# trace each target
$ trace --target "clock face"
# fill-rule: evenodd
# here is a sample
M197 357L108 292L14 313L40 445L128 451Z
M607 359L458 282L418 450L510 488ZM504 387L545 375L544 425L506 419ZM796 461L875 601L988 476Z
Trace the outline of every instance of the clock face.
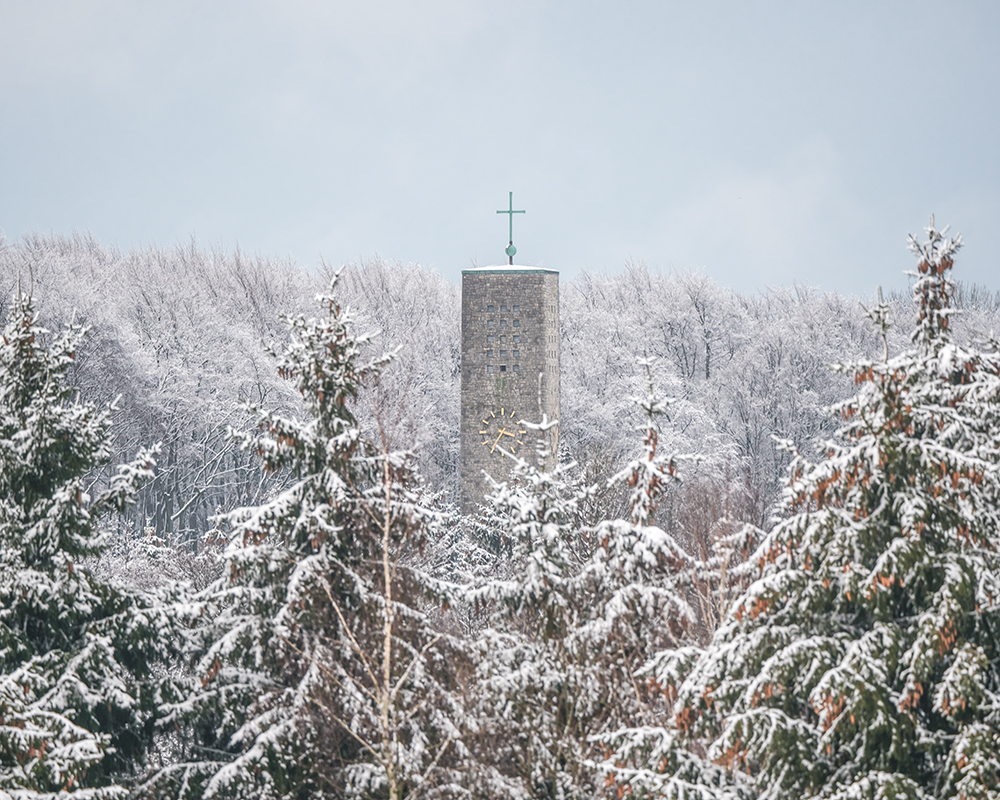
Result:
M515 419L515 410L502 407L498 411L492 410L481 419L482 426L479 432L482 438L481 444L489 450L490 454L502 455L501 450L505 450L512 454L516 454L523 444L523 438L526 432Z

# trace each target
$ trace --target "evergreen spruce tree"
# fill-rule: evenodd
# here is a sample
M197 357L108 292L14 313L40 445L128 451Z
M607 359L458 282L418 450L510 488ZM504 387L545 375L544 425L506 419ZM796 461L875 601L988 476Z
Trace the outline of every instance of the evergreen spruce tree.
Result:
M185 694L166 706L167 721L179 731L183 749L181 761L162 770L146 787L150 795L198 798L389 798L446 797L460 782L453 766L461 761L461 656L453 638L435 627L437 604L449 589L428 577L417 566L417 555L438 524L438 515L425 505L409 452L394 451L385 430L376 444L364 440L351 409L364 383L375 381L387 358L361 363L366 338L355 335L351 315L340 307L332 292L318 298L326 315L318 319L287 318L292 341L277 361L280 375L295 382L310 416L304 421L260 411L257 431L240 435L244 447L259 456L266 471L287 476L283 487L270 502L224 515L212 537L225 540L222 577L196 599L202 622L192 631L195 674Z
M632 675L657 649L682 643L693 614L685 598L685 586L691 575L691 558L653 521L658 498L678 478L674 456L658 452L658 419L667 405L651 390L637 402L647 417L640 454L609 482L614 486L623 485L628 493L629 519L603 521L591 528L581 527L579 511L591 490L575 486L565 465L547 473L521 460L511 482L498 486L492 499L497 517L506 524L503 535L511 550L512 574L507 579L489 581L472 591L472 599L493 609L493 626L482 634L480 671L486 732L496 767L481 784L485 796L574 798L597 797L605 791L602 777L594 767L602 752L601 738L637 717L650 717L660 698Z
M482 768L473 785L477 797L569 796L583 784L582 759L587 747L580 720L593 695L564 645L578 609L573 601L580 562L572 546L577 498L566 467L558 466L549 473L522 459L514 468L510 481L496 486L483 519L493 530L487 536L509 554L510 569L470 588L468 601L488 612L489 626L481 631L477 642L480 736L477 762Z
M0 343L0 798L108 798L121 796L150 744L153 691L149 681L152 662L164 656L171 640L162 617L147 600L96 578L90 568L108 541L98 528L101 513L124 510L143 479L151 474L154 451L143 451L134 463L119 468L108 489L92 500L87 491L88 474L109 459L109 412L78 401L65 379L85 331L75 324L45 347L48 332L38 325L30 298L17 294Z
M672 797L756 795L762 798L1000 798L1000 355L995 340L979 349L957 345L949 334L952 260L961 243L936 230L932 218L927 243L910 242L919 262L914 291L918 313L911 349L895 357L844 366L859 387L857 396L835 408L844 420L840 442L828 445L827 459L816 465L794 460L783 519L766 537L748 566L758 577L733 606L709 647L694 660L665 657L652 669L657 686L676 698L670 723L657 731L623 731L608 768L622 786ZM887 307L881 303L872 315L884 331Z

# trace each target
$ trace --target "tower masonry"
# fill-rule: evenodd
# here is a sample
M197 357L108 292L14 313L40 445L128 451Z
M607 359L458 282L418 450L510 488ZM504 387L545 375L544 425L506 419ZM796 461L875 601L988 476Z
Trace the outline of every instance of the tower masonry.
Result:
M526 428L521 422L539 423L544 416L551 421L559 419L560 375L559 298L558 274L555 270L513 265L466 269L462 275L462 333L460 443L461 465L461 513L474 513L492 488L483 472L498 480L506 480L514 463L508 453L534 460L540 435ZM549 450L556 453L556 428L547 433Z

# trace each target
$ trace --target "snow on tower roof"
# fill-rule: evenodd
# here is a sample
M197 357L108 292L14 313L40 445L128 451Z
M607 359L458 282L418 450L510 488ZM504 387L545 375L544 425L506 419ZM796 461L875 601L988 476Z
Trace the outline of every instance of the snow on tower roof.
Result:
M475 267L462 270L462 274L471 273L510 273L537 272L558 274L558 270L541 267L518 265L496 265L492 266Z

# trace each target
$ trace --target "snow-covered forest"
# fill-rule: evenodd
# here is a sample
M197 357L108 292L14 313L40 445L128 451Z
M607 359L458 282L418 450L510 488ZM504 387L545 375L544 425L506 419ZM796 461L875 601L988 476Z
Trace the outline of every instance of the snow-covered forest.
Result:
M1000 295L952 281L959 243L932 228L924 240L913 240L914 276L865 299L784 287L743 297L695 273L660 274L634 263L615 276L585 274L561 284L562 389L558 468L549 474L523 461L475 519L457 515L460 290L425 268L378 261L308 271L289 261L188 247L120 252L81 236L0 243L0 798L186 798L755 798L1000 798L1000 355L992 331L1000 328Z

